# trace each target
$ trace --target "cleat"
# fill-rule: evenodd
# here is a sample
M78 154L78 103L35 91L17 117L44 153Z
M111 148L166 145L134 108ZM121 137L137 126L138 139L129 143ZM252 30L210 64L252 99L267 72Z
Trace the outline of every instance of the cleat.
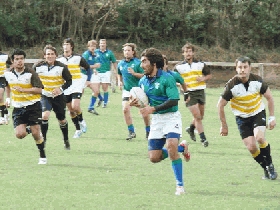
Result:
M131 131L129 131L128 138L127 136L126 140L132 140L132 138L136 138L136 133Z
M206 139L202 139L201 142L204 147L208 147L209 143Z
M180 195L185 194L185 191L183 186L177 186L176 189L175 195Z
M146 132L146 140L148 140L149 134L151 132Z
M107 104L105 102L102 107L103 108L107 108Z
M98 100L98 102L96 106L97 107L101 106L101 105L103 101L104 100Z
M186 131L190 136L191 140L196 141L196 137L194 133L194 131L191 131L189 126L188 128L187 126Z
M179 145L184 147L184 152L181 154L183 155L186 162L188 162L190 159L190 152L188 150L188 145L189 145L186 140L184 140L180 143L181 144Z
M9 123L9 112L8 114L4 114L4 116L5 124L8 125Z
M64 146L65 150L70 150L70 145L69 140L65 140L64 142Z
M95 115L99 115L93 108L92 110L88 110L88 112Z
M74 135L73 138L80 138L83 132L80 130L76 130Z
M87 126L85 120L81 121L83 122L79 122L81 129L83 133L86 133L87 130Z
M266 166L266 169L268 173L269 177L269 179L274 180L276 179L278 175L274 168L274 165L272 163L268 166Z
M39 162L38 163L39 165L43 165L47 164L47 158L39 158Z
M264 171L264 176L261 178L264 180L270 179L269 176L269 174L267 170L265 168Z

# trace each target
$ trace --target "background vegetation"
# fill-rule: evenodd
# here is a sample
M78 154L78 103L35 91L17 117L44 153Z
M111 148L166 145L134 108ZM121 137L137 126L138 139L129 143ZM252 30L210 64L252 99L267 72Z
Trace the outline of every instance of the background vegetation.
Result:
M72 37L78 43L84 44L90 39L106 38L114 40L118 43L134 42L143 48L147 46L157 46L169 52L175 51L180 53L180 48L187 40L206 50L213 49L208 55L212 61L216 60L231 61L235 57L235 53L246 54L256 61L279 62L280 36L280 7L279 0L170 0L53 0L5 0L0 2L0 41L5 49L17 46L28 48L49 43L61 45L61 40L67 37ZM169 53L171 60L178 60L178 54ZM118 45L115 49L121 49ZM266 53L272 55L267 57Z

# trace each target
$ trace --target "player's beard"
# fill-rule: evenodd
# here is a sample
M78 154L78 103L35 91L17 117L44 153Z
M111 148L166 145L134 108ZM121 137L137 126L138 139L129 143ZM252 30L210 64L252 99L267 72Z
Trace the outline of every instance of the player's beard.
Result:
M149 65L145 70L144 74L147 76L150 76L153 72L153 66L151 65ZM147 70L146 71L146 69L147 69Z

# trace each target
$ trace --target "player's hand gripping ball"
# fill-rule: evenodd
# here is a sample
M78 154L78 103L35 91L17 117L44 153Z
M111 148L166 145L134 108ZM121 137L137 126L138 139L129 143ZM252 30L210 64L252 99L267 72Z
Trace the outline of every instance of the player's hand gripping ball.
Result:
M136 107L142 108L149 104L148 98L144 91L144 90L139 87L133 87L130 91L131 96L131 100L137 99L138 101L138 106Z

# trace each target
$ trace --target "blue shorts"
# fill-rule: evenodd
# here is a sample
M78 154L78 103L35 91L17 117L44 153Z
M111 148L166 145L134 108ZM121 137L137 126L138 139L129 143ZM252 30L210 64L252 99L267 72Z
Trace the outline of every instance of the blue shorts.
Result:
M166 136L166 138L158 139L149 139L148 144L148 151L155 150L161 150L164 146L166 142L166 139L171 138L177 138L179 141L180 137L180 134L174 133L168 133Z

